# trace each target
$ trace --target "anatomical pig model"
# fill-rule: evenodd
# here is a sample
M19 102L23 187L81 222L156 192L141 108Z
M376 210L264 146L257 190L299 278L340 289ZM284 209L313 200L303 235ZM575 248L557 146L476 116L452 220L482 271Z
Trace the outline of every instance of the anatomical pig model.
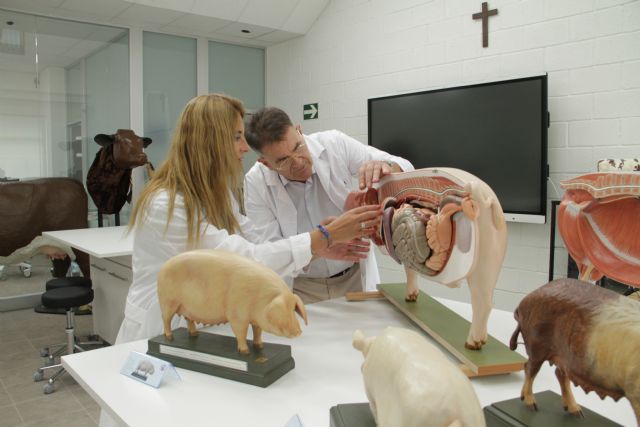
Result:
M237 340L239 353L248 354L247 336L248 326L252 325L253 335L253 347L263 348L262 330L276 335L290 338L298 336L302 331L294 313L298 313L307 324L307 316L303 303L299 297L291 292L284 281L275 272L261 264L239 255L221 250L195 250L178 255L168 260L164 265L158 275L158 295L164 327L164 334L170 341L173 337L170 324L174 314L182 315L187 319L189 334L197 335L195 323L216 324L229 322Z
M571 390L570 381L581 387L587 392L594 391L602 398L609 396L616 400L624 396L628 397L640 426L640 303L603 288L574 279L559 279L550 282L527 295L521 302L514 313L518 326L511 339L510 347L513 351L517 346L517 337L521 333L529 359L525 365L525 380L521 394L522 399L531 409L537 409L532 389L534 379L545 360L556 366L556 375L561 386L563 407L574 415L581 415L581 409L575 400Z
M361 368L368 400L378 427L397 426L409 427L435 426L433 427L456 426L478 427L485 425L482 409L469 379L432 344L421 334L404 328L388 327L379 336L366 338L360 330L354 333L353 346L362 352L365 358Z
M558 211L558 227L569 253L578 265L581 280L599 280L603 275L632 286L640 288L640 172L601 172L583 175L560 183L566 190Z
M384 212L377 234L371 237L377 244L384 248L393 259L404 265L407 278L405 297L406 301L415 301L418 296L417 273L439 283L456 288L462 280L466 279L471 293L472 323L464 346L471 349L480 349L487 339L487 322L492 306L493 293L500 272L506 249L507 231L502 208L495 194L488 185L470 173L458 169L446 168L428 168L408 172L391 174L382 179L378 188L350 194L345 204L345 208L378 203L382 205Z

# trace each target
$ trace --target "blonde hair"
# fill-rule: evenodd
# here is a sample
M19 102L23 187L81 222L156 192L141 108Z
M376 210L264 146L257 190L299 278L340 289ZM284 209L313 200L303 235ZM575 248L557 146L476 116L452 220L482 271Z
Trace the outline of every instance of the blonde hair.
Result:
M169 207L165 232L173 216L176 195L180 193L184 200L187 218L187 246L191 248L197 247L200 239L200 226L205 220L220 229L226 229L231 235L239 230L239 225L232 211L231 193L237 196L240 192L242 168L235 151L235 129L238 118L244 118L244 108L240 100L220 94L210 94L196 97L189 101L180 115L167 157L144 188L132 213L129 225L130 229L143 223L151 200L155 193L161 190L167 191L169 196Z

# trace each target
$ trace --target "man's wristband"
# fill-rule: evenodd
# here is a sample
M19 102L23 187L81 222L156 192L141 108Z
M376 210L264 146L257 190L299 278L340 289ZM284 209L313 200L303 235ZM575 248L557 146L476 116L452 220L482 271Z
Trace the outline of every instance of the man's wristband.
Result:
M329 231L322 225L317 225L318 230L319 230L327 241L327 247L330 247L332 244L332 240Z

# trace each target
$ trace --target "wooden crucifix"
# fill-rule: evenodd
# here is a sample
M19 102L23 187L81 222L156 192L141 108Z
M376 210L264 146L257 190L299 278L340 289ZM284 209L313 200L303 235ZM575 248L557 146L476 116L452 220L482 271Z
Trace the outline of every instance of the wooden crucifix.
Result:
M488 47L488 18L498 14L498 9L488 10L488 2L482 2L482 11L471 15L474 20L478 19L482 19L482 35L483 47Z

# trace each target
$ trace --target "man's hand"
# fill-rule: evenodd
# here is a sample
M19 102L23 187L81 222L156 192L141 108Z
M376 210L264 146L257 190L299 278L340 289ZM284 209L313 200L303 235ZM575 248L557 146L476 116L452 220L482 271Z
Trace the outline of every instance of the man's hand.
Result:
M370 248L370 244L369 240L365 240L358 238L345 243L338 243L317 252L316 255L327 259L349 261L354 262L358 262L366 258Z
M361 165L358 172L359 178L359 189L371 188L373 184L378 183L381 178L393 172L400 172L401 168L397 164L384 161L372 160L374 161L369 161Z

